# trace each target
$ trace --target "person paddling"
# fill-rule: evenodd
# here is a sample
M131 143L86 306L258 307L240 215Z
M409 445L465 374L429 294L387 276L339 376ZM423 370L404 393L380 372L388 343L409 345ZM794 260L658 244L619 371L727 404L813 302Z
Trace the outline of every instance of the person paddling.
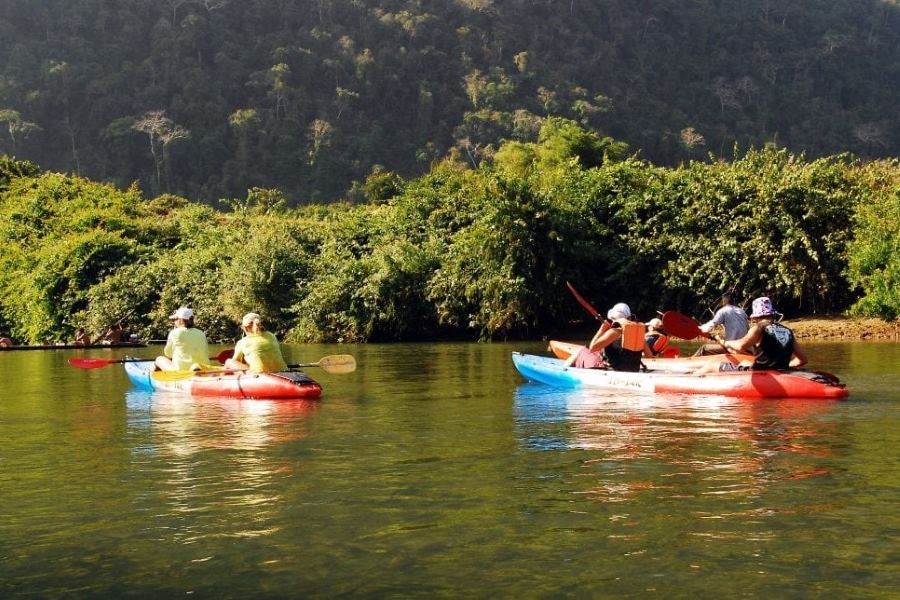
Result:
M641 367L641 359L646 348L645 333L645 324L635 321L629 306L624 303L617 303L607 312L607 317L587 347L572 355L566 361L566 366L573 366L581 368L601 368L605 366L615 370L637 372Z
M252 372L281 372L288 371L288 367L283 357L276 337L264 328L260 314L250 312L244 315L241 324L244 336L235 346L233 357L225 360L225 368L233 370L248 370Z
M732 296L729 292L721 296L720 306L714 314L713 318L698 327L704 333L709 334L719 325L724 326L724 335L720 341L727 341L740 339L748 333L749 323L746 312L741 308L732 304ZM695 352L695 356L722 354L726 352L722 344L718 343L704 344Z
M74 340L74 345L91 345L91 336L84 327L79 327L76 332Z
M716 369L720 371L743 370L782 370L801 367L807 363L807 358L797 342L792 330L777 320L778 314L770 298L761 296L753 301L750 318L751 326L746 335L737 340L725 341L724 344L730 352L755 354L755 361L744 361L737 365L727 362L720 363Z
M644 351L644 356L649 358L658 357L669 347L669 339L662 322L659 318L653 318L645 324L647 330L645 336L646 347Z
M157 357L155 361L157 368L164 371L178 371L202 369L209 360L209 353L207 339L204 332L194 327L194 312L189 307L180 307L168 318L174 321L174 328L169 332L164 350L164 356Z

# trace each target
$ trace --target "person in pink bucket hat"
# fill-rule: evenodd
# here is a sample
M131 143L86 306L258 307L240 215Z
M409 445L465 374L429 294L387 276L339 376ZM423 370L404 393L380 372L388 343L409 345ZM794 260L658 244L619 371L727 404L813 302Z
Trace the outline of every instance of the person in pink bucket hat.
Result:
M750 320L751 325L747 333L740 339L727 341L723 344L731 351L741 353L750 353L755 355L755 361L736 365L727 362L719 364L719 370L749 369L756 370L782 370L801 367L807 363L807 358L799 346L792 330L778 321L780 314L776 310L770 298L764 296L753 299Z

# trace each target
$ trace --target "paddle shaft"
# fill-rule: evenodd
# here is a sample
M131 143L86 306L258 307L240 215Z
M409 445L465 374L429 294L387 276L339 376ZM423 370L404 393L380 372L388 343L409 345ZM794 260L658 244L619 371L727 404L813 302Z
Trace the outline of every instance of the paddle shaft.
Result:
M149 359L141 358L111 359L95 358L70 358L67 362L71 365L78 368L89 369L100 368L114 364L118 364L134 362L145 362ZM219 362L223 362L233 355L233 349L225 349L215 356L209 358Z
M608 319L604 318L595 307L588 302L576 289L569 281L566 281L566 286L580 305L594 318L601 321L608 321Z

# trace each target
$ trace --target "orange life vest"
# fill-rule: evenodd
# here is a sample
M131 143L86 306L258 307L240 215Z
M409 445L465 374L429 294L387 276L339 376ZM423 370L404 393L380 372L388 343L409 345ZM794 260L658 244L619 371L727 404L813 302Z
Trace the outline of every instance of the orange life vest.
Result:
M622 349L633 351L642 352L645 345L645 338L646 328L644 323L632 321L618 321L622 328L621 345Z

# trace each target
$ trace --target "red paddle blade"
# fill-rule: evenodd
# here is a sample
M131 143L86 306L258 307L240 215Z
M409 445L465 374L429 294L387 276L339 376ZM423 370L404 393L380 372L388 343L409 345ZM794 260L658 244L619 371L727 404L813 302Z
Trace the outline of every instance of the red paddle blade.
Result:
M698 323L691 317L675 311L668 311L663 314L662 320L664 329L670 334L685 340L691 340L699 336L707 336L699 328Z
M221 351L216 355L212 358L221 363L224 363L227 359L232 358L234 354L234 348L230 348Z
M71 358L67 360L69 364L75 367L85 369L92 369L101 368L113 364L122 362L121 360L97 358Z

